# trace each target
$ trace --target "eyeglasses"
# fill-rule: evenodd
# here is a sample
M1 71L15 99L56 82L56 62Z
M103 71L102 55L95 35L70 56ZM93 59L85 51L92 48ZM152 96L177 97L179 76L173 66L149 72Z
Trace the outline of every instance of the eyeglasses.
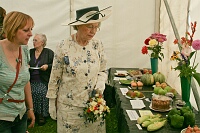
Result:
M100 31L100 27L96 27L92 25L84 25L90 30L95 30L96 32Z

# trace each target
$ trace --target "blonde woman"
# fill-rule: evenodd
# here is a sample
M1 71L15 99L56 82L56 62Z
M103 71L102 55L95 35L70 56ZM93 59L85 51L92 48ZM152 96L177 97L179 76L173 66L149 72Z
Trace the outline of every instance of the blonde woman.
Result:
M25 133L27 128L27 116L31 119L31 123L28 127L33 127L35 122L35 118L33 110L33 106L31 93L31 89L29 79L30 79L28 61L29 63L29 52L27 46L26 46L29 40L32 35L32 31L34 24L33 18L28 15L21 12L14 11L7 14L4 19L3 28L7 39L0 40L0 95L0 133ZM12 84L11 90L9 89Z

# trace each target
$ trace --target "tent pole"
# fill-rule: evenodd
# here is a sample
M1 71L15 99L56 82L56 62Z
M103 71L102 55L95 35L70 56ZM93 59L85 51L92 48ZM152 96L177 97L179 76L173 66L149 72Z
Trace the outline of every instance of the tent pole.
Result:
M74 18L74 0L70 0L70 19L73 18ZM73 28L74 27L70 26L70 36L72 34Z
M155 15L156 13L155 18L155 24L154 31L158 33L160 33L160 10L161 0L156 0L155 3Z

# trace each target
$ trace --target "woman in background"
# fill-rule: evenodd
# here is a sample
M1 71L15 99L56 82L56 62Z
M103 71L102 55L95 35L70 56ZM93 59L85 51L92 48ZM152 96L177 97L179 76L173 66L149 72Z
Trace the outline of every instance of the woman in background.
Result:
M4 19L3 28L7 39L0 40L0 133L25 133L27 128L27 114L31 121L29 127L33 127L35 122L35 118L33 110L33 106L31 93L29 69L28 62L29 64L29 53L27 45L29 40L32 35L32 29L34 25L33 18L28 15L21 12L14 11L7 14ZM14 84L11 90L8 88Z
M47 97L46 99L46 95L48 88L48 84L51 71L54 54L54 53L51 49L45 48L47 41L46 35L44 34L35 34L33 41L33 44L34 48L32 49L30 49L30 64L29 62L30 68L30 78L32 94L34 107L34 111L36 115L36 119L39 125L44 125L46 121L45 122L45 117L49 116L49 111L48 113L49 107L49 101Z

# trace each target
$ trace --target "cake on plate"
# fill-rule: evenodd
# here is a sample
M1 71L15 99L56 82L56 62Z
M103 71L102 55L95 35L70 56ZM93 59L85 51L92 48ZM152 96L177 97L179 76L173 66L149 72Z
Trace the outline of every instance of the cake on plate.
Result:
M152 109L159 110L169 110L171 105L171 101L172 99L166 96L160 95L156 95L152 96L152 101L151 105Z

